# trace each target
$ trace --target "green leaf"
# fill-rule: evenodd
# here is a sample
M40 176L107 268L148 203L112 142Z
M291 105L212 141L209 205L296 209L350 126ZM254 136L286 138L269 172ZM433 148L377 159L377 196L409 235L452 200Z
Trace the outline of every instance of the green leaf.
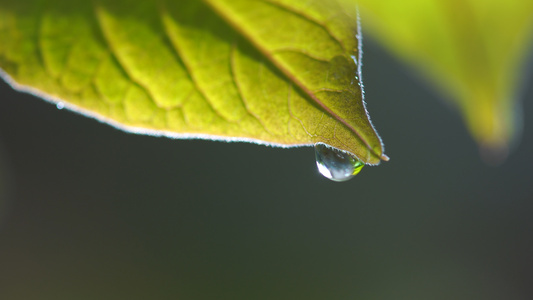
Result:
M484 0L347 0L352 7L357 1L360 8L364 28L401 59L418 68L443 92L461 112L470 131L482 147L497 150L505 150L521 127L520 120L519 91L524 63L531 42L533 23L533 0L512 0L506 1Z
M53 102L63 102L66 107L129 131L181 138L201 138L231 141L249 141L277 146L301 146L322 142L351 153L367 164L378 164L384 155L381 141L369 120L363 101L363 92L360 82L360 52L357 37L358 30L356 20L343 13L339 4L324 1L258 0L129 1L121 0L82 1L52 0L48 1L28 0L20 1L0 0L0 66L9 76L5 76L17 88L36 93Z

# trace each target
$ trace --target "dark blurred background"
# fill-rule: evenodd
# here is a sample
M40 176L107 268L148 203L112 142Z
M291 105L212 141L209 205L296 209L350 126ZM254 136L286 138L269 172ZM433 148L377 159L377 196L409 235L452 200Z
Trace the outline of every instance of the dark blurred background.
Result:
M368 109L392 160L377 167L365 167L359 176L346 183L335 183L321 177L316 170L313 148L284 150L248 144L177 140L128 134L11 89L5 82L0 83L0 269L0 300L67 299L427 299L533 299L533 100L533 83L529 79L524 98L526 120L521 143L502 166L491 167L483 163L458 114L380 48L367 40L364 72Z

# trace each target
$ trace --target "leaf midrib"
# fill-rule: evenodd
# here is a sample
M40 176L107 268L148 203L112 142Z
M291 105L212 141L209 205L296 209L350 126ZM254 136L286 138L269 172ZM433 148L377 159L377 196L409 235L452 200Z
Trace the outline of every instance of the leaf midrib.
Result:
M330 109L319 99L296 77L273 57L261 44L255 37L244 30L222 10L212 0L202 0L203 3L222 19L235 31L242 36L263 55L280 71L290 80L294 83L310 98L327 113L336 120L340 122L356 135L372 154L379 159L381 159L381 157L368 143L354 127Z

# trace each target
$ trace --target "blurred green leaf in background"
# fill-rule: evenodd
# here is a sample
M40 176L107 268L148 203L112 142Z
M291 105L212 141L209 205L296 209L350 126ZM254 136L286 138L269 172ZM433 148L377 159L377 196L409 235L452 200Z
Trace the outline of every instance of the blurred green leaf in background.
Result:
M400 59L421 71L424 78L445 95L460 111L470 132L483 150L493 154L492 158L504 158L509 147L521 133L522 123L521 90L527 60L531 58L531 45L533 30L533 0L512 0L508 1L494 0L356 0L359 6L365 30ZM350 0L349 5L353 6L355 2Z

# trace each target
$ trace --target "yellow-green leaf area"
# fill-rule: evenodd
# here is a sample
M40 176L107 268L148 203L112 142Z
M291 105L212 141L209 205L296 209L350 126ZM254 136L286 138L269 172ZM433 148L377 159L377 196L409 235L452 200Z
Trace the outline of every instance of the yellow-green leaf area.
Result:
M248 141L284 147L308 145L321 142L351 153L367 164L378 164L384 155L381 141L369 120L363 100L357 20L343 11L342 6L335 1L259 0L115 1L107 0L94 1L38 0L16 1L0 0L0 66L15 87L36 93L53 102L63 101L67 107L129 131L182 138L201 138L230 141Z
M417 67L437 87L448 97L461 112L470 131L481 146L494 149L505 149L520 130L520 85L523 81L523 70L531 44L533 31L533 1L525 0L498 1L494 0L380 0L345 0L352 6L359 5L365 30L372 35L403 60Z

